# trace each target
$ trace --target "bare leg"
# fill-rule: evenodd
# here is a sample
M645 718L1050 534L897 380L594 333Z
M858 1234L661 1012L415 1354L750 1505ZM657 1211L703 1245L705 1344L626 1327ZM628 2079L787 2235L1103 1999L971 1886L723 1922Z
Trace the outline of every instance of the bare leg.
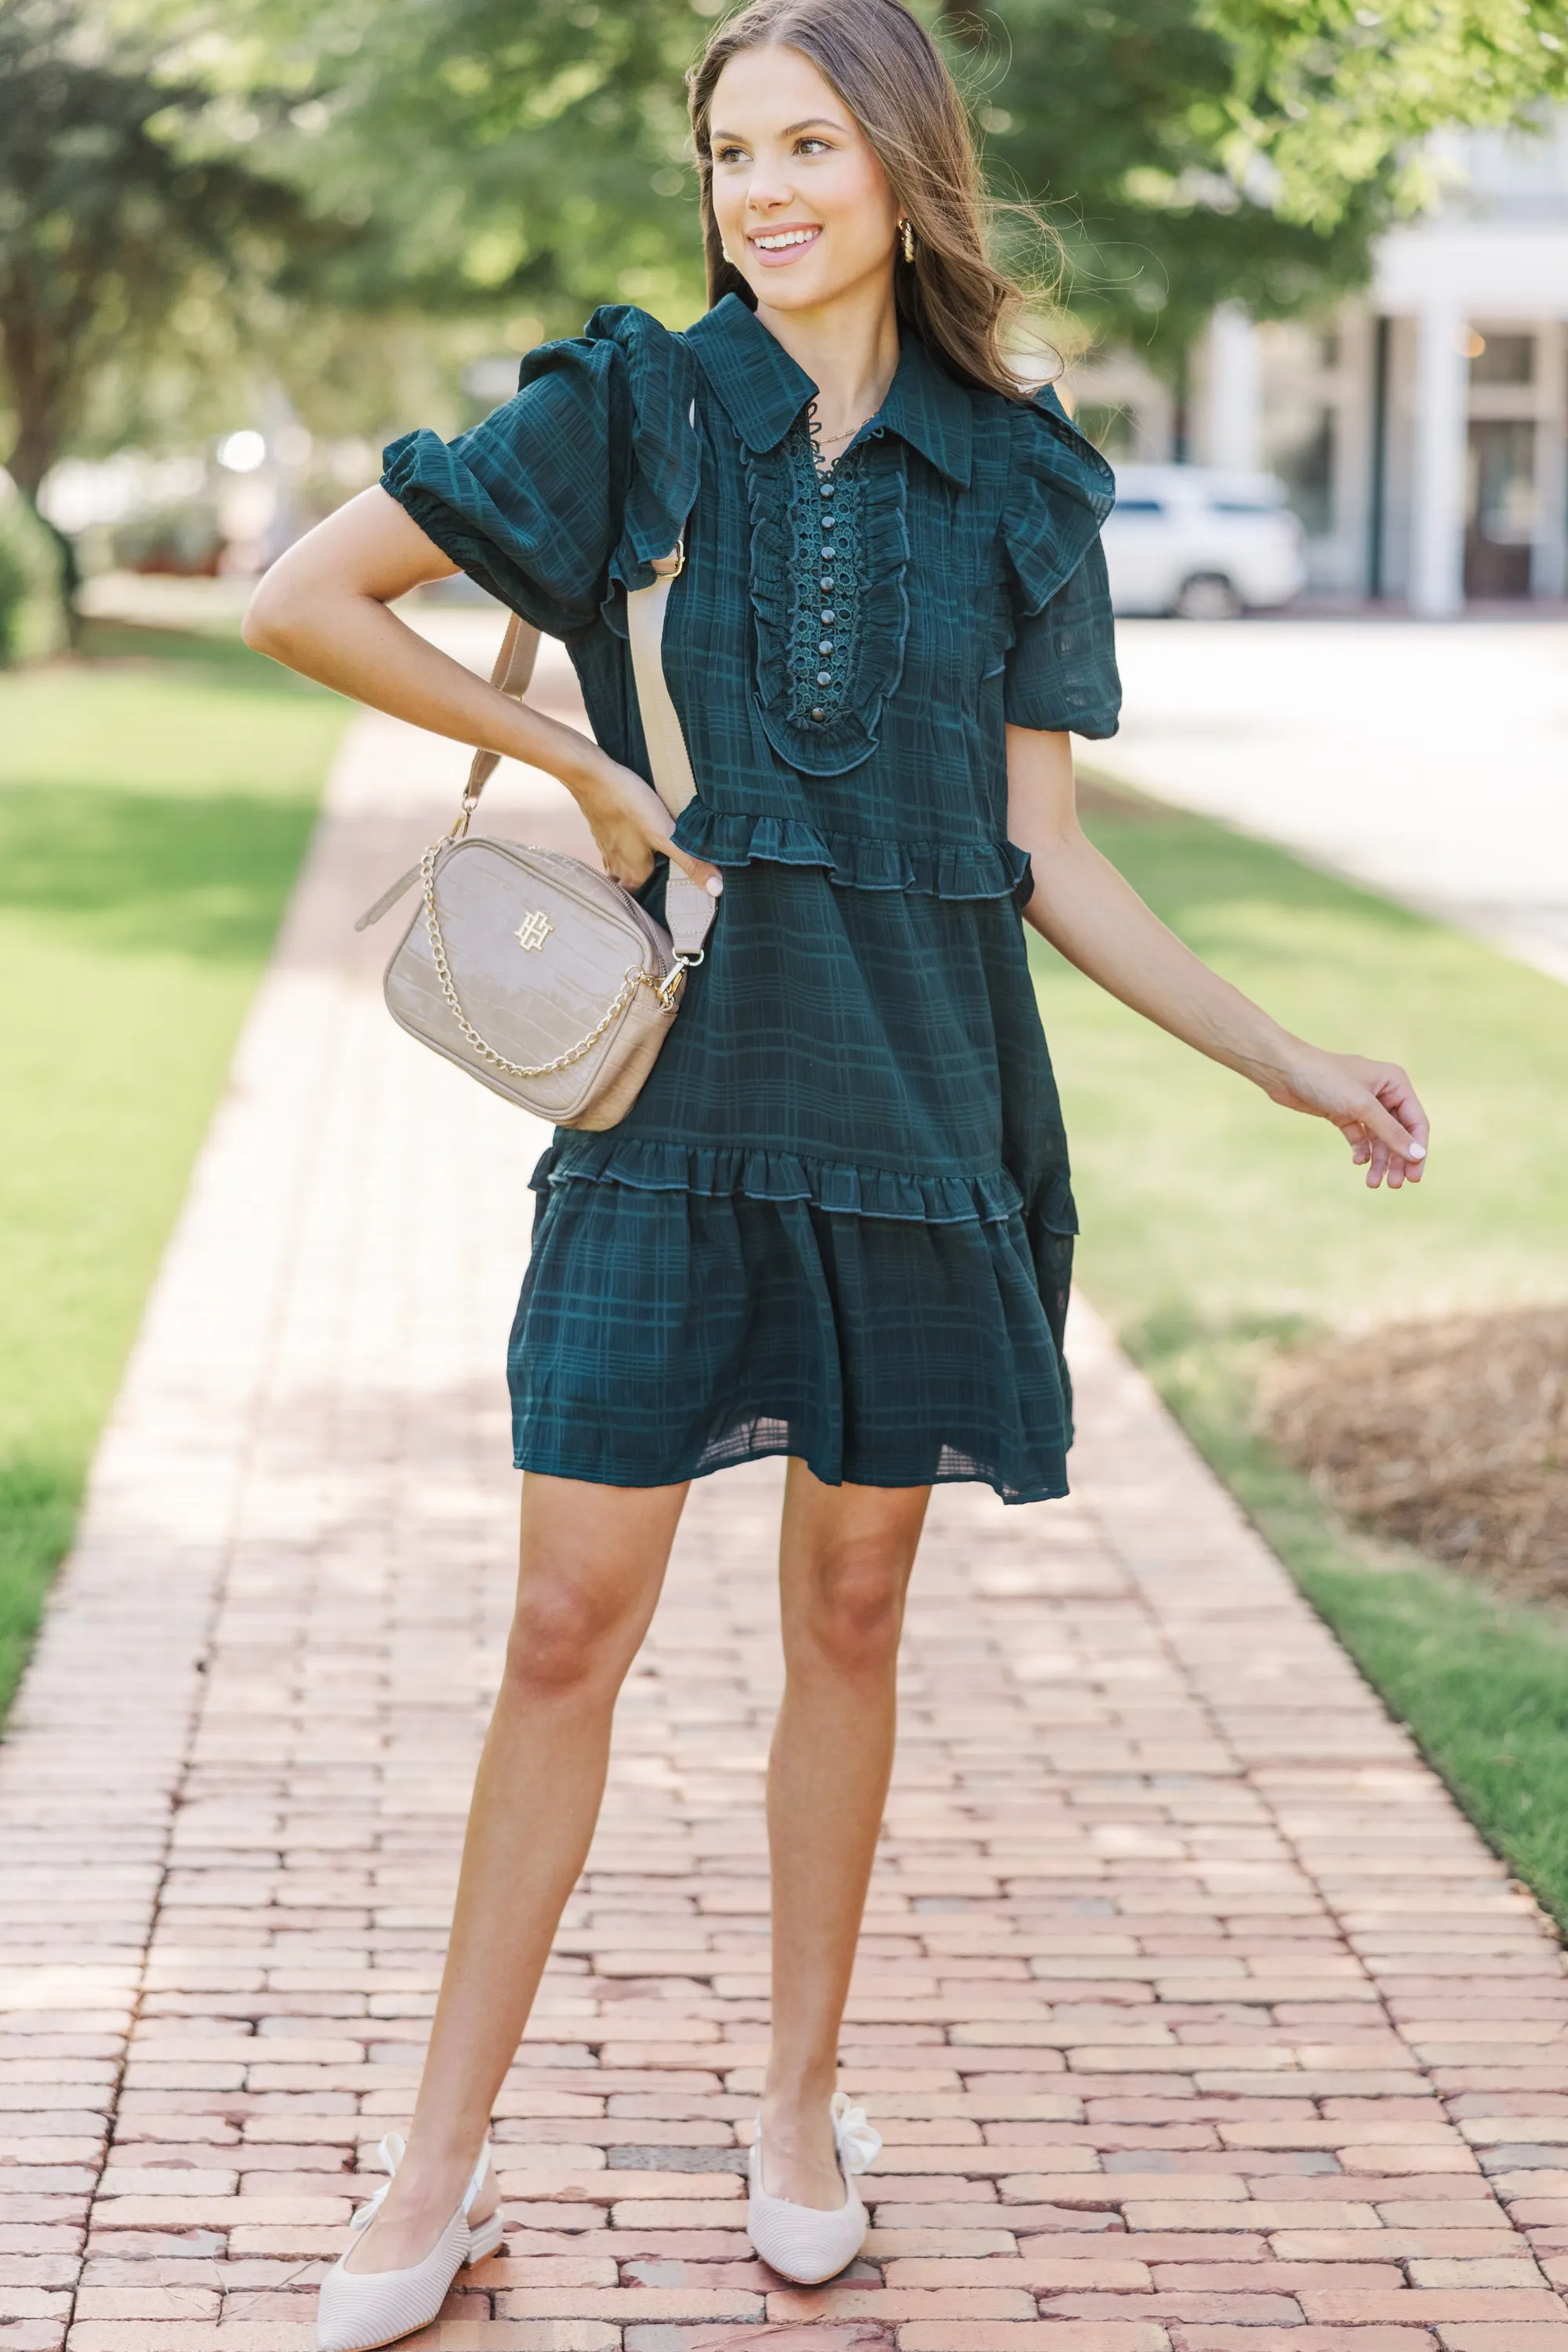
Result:
M773 2040L762 2104L768 2193L827 2210L842 2205L844 2194L828 2113L837 2073L837 2040L892 1763L896 1724L896 1666L904 1601L931 1490L825 1486L796 1459L790 1460L779 1559L786 1685L769 1757L768 1816L772 1880Z
M493 2102L522 2033L561 1913L586 1858L603 1793L616 1696L653 1613L686 1492L684 1485L644 1490L619 1489L530 1474L524 1477L517 1604L501 1685L479 1768L466 1838L452 1934L406 2157L382 2210L348 2264L355 2272L405 2268L424 2259L458 2202L486 2134ZM475 2220L494 2210L493 2186L474 2204Z

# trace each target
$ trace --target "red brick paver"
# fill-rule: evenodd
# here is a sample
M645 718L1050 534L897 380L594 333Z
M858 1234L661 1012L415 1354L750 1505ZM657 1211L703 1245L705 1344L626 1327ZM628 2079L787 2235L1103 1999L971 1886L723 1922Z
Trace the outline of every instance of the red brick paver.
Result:
M1073 1339L1082 1423L1072 1502L1009 1512L972 1488L938 1495L910 1608L900 1761L843 2045L843 2076L884 2131L866 2257L829 2289L788 2289L750 2255L740 2190L768 2013L763 1763L779 1677L771 1562L777 1465L726 1474L694 1491L668 1595L625 1696L605 1821L497 2120L509 2238L422 2341L445 2352L711 2352L744 2343L876 2352L1568 2352L1568 2053L1560 1949L1087 1312ZM354 941L345 921L428 832L452 755L366 720L340 767L326 823L168 1257L0 1768L0 2352L291 2352L310 2343L312 2296L381 2134L405 2119L436 1983L468 1784L501 1649L514 1509L500 1362L528 1220L535 1129L396 1035L372 985L391 939Z

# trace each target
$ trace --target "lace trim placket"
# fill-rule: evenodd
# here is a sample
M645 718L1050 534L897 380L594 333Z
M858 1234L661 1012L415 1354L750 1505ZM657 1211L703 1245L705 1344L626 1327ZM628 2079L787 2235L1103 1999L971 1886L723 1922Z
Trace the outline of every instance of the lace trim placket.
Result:
M845 708L858 647L864 552L861 455L852 449L827 469L819 468L805 418L793 426L785 445L791 473L791 510L794 541L789 714L795 725L824 726L837 719Z

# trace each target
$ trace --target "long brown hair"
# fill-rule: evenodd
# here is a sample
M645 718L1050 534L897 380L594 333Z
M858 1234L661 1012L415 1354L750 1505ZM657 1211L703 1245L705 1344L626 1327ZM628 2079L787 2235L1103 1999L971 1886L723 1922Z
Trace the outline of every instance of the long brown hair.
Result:
M754 298L742 273L724 258L711 204L710 104L722 68L738 54L764 46L789 46L808 58L847 106L882 164L896 202L915 230L914 261L895 254L894 289L899 311L958 378L1018 400L1028 393L1004 356L1003 334L1027 304L1026 290L992 258L986 231L990 213L968 115L946 63L924 27L900 0L752 0L717 29L688 80L710 305L732 290L754 309Z

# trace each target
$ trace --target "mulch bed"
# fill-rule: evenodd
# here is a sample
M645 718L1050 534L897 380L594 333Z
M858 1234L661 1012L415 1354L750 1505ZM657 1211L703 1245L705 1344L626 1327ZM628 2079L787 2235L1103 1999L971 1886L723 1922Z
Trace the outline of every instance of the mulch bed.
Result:
M1268 1433L1335 1506L1379 1532L1415 1546L1430 1557L1490 1578L1516 1593L1568 1598L1568 1308L1558 1307L1436 1321L1321 1343L1277 1365L1267 1385L1263 1407Z

